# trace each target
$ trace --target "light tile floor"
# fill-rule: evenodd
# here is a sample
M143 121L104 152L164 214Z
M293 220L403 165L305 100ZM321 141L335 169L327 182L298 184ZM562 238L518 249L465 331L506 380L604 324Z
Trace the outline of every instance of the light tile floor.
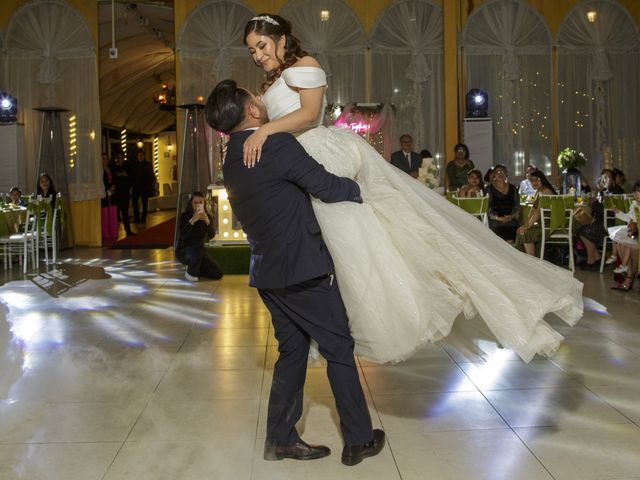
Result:
M218 282L187 283L170 250L124 250L81 249L65 252L58 273L24 277L16 271L5 273L0 298L7 307L7 322L0 326L0 338L6 338L8 326L23 345L0 346L0 407L0 479L94 480L395 479L513 479L640 479L640 294L609 291L610 275L578 272L585 285L585 295L608 307L608 314L591 302L583 320L573 329L551 320L568 338L553 359L534 359L528 366L508 352L487 344L484 358L446 344L428 346L400 366L379 366L360 359L360 372L374 424L387 430L388 444L381 455L352 468L341 466L338 421L322 361L312 361L308 372L304 415L299 427L307 441L328 443L334 453L327 458L310 462L266 462L261 459L268 393L277 351L268 313L244 276L229 276Z

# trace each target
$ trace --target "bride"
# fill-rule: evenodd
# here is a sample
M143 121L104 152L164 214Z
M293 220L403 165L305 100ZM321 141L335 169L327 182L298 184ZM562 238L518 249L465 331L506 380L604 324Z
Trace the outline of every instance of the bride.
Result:
M494 234L480 222L386 161L363 139L349 129L321 126L325 103L326 75L316 60L303 51L298 40L292 35L291 24L278 15L262 14L249 21L245 28L245 42L256 64L268 73L262 97L271 120L249 136L244 146L244 162L250 167L259 160L262 146L268 135L278 132L293 132L307 152L332 173L353 178L360 184L364 205L344 203L330 205L314 200L313 207L332 256L358 354L377 362L396 362L406 359L427 342L437 341L449 335L455 320L464 321L480 318L500 344L515 351L527 363L535 354L552 355L564 338L542 319L551 311L572 326L583 316L582 285L568 271L519 252Z

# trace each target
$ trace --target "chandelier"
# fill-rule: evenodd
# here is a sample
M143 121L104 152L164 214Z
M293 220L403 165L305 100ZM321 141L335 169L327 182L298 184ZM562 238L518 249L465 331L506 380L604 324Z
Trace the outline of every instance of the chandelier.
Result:
M176 92L175 85L170 86L168 82L162 80L159 74L154 74L153 76L156 81L160 84L160 91L152 97L154 103L157 104L160 110L175 112L176 104Z

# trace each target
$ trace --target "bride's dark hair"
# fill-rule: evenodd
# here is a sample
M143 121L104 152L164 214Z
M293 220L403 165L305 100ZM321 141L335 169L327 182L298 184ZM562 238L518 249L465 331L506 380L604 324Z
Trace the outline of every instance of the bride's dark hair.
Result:
M276 45L282 35L285 37L285 50L284 59L276 57L280 64L273 72L267 72L267 80L262 86L263 91L267 89L282 73L285 69L293 65L298 59L308 55L306 51L302 49L300 42L292 33L292 26L290 22L278 15L266 13L261 13L248 22L244 31L244 42L246 46L246 37L252 32L270 37ZM256 66L261 66L257 61Z

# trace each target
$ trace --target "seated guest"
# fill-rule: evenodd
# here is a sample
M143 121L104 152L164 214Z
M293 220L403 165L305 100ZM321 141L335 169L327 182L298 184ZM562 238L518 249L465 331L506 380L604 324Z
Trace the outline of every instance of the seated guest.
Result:
M464 144L459 143L454 148L455 158L447 164L446 169L448 184L448 191L456 191L467 183L467 173L475 167L473 162L469 158L469 148Z
M53 181L50 175L46 173L40 173L38 180L37 189L36 193L39 199L41 199L50 204L54 209L56 200L57 192L54 185Z
M634 184L632 188L634 197L628 213L624 213L615 209L616 218L628 222L626 226L622 226L610 228L609 232L620 259L620 266L613 271L616 273L624 275L624 280L612 288L627 291L631 289L636 275L638 274L638 225L635 210L640 204L640 181Z
M15 206L25 207L27 204L21 197L22 193L20 189L16 186L14 186L9 192L11 204Z
M507 168L503 165L495 165L493 172L494 182L488 187L489 199L489 226L492 231L505 240L510 243L514 243L519 223L519 215L520 209L519 194L517 188L508 182Z
M484 176L483 178L485 187L485 191L492 184L494 177L494 168L492 165L487 171Z
M392 153L390 163L401 170L415 178L418 178L418 171L422 164L422 159L418 153L413 151L413 140L411 136L407 134L403 134L400 138L401 150Z
M576 234L580 237L585 247L587 254L587 263L580 267L585 270L595 271L599 270L599 262L601 256L597 249L601 244L607 233L604 223L604 206L598 197L592 195L588 200L591 210L591 222L588 224L577 224Z
M617 168L613 168L614 178L614 184L620 188L624 193L632 193L632 187L627 181L625 173Z
M613 169L604 168L601 172L601 176L596 185L597 195L602 203L605 195L619 195L624 194L624 190L618 185L616 185L615 180L616 175ZM617 252L617 245L614 241L612 248L612 255L604 262L608 265L614 264L617 260L618 257Z
M482 174L480 170L476 169L471 169L467 174L467 183L461 187L458 193L458 197L480 197L485 195L484 184Z
M420 151L420 155L421 159L429 158L433 158L433 156L429 150L428 149L424 149Z
M519 194L522 195L532 196L535 195L535 190L532 185L530 180L530 176L532 172L536 171L538 169L533 165L529 164L526 168L525 174L526 178L521 181L519 188Z
M178 238L175 254L178 261L186 266L185 279L194 282L198 281L200 276L217 280L222 278L223 274L220 268L216 263L206 252L204 243L216 234L212 219L206 210L204 193L196 191L192 194L184 212L180 215Z
M515 245L517 247L523 246L526 253L535 257L535 245L540 241L542 233L541 225L538 222L540 217L539 198L540 194L549 195L555 195L556 191L546 177L539 169L530 174L530 180L536 192L534 198L533 207L530 212L526 221L517 230Z
M601 176L597 187L599 192L599 196L602 196L603 194L612 195L617 195L624 194L624 190L620 186L615 184L615 172L611 169L603 169L601 172Z

